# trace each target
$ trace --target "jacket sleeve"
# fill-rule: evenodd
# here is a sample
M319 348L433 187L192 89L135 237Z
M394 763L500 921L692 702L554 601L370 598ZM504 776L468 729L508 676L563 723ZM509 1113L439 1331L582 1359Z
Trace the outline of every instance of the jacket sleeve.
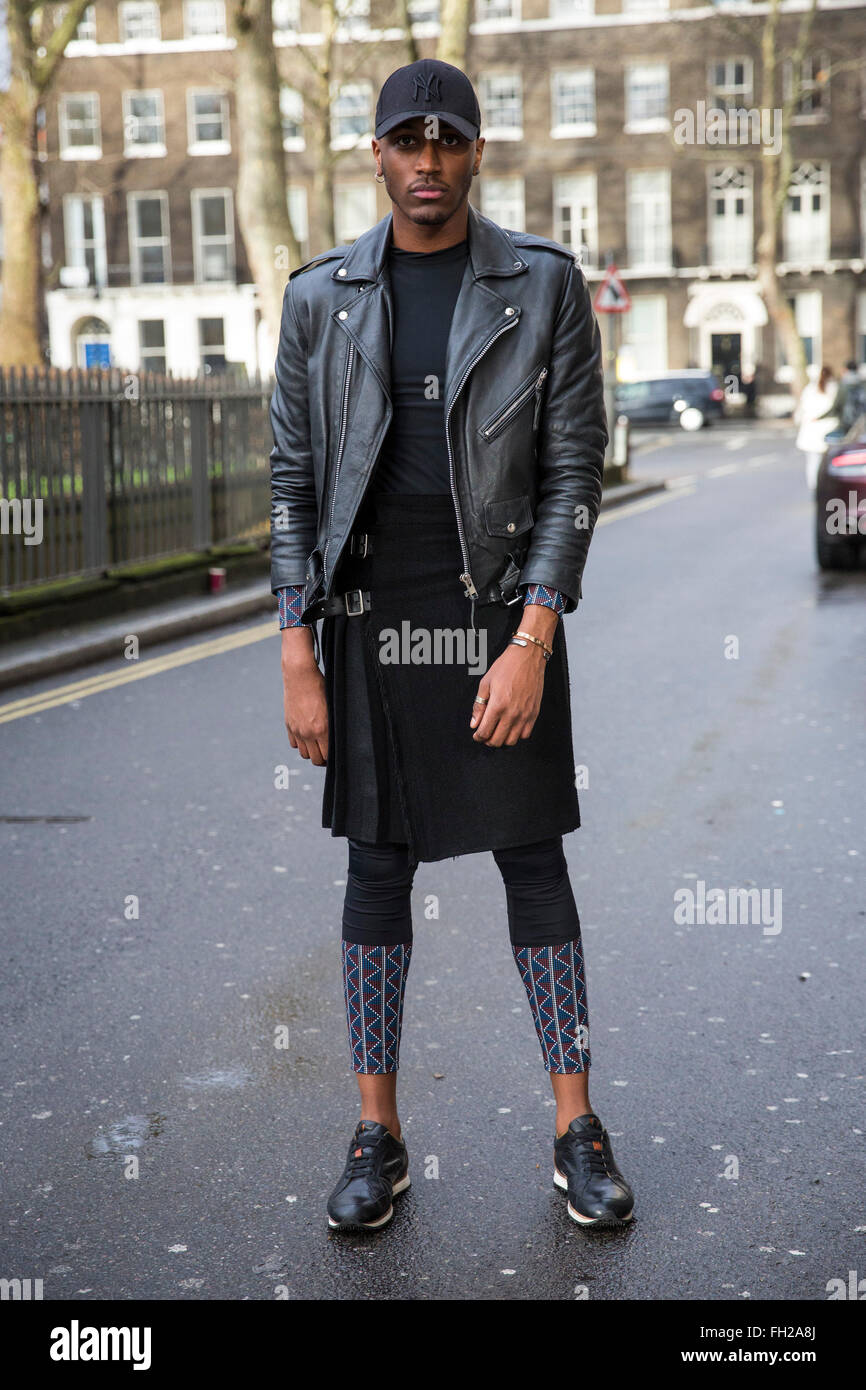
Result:
M270 418L275 444L270 454L271 486L271 588L275 594L279 588L305 584L307 561L316 544L318 511L309 424L307 367L308 347L298 320L293 297L293 281L289 280L284 294L279 342L275 366L275 384L270 407Z
M567 601L565 612L572 612L581 597L581 577L601 503L604 457L608 436L604 402L601 339L584 274L575 261L571 261L556 317L545 400L537 441L538 483L536 518L520 580L521 584L539 583L561 590Z

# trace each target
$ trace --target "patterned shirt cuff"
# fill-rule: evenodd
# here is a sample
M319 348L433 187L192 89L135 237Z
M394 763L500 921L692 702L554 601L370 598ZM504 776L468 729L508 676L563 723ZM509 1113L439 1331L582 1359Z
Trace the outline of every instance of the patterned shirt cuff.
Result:
M566 600L563 594L558 590L546 585L536 583L527 585L524 601L524 607L533 604L552 608L558 615L562 614L566 606Z
M304 600L305 586L301 585L281 587L277 589L279 624L280 629L304 625L301 621L301 615L304 609Z

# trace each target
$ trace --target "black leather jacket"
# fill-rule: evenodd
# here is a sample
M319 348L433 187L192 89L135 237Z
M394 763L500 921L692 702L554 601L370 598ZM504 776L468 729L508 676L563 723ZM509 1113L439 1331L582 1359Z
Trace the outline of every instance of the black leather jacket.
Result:
M551 239L503 229L468 205L468 259L451 326L446 361L445 423L452 489L465 570L455 579L478 604L513 599L519 584L541 582L562 591L570 612L582 596L581 577L601 500L603 461L608 435L604 410L600 336L585 278L572 253ZM271 455L271 587L306 584L304 621L311 621L314 602L335 593L334 577L394 409L389 396L392 310L386 264L393 215L389 214L352 244L336 247L294 271L286 287L270 414L275 442Z

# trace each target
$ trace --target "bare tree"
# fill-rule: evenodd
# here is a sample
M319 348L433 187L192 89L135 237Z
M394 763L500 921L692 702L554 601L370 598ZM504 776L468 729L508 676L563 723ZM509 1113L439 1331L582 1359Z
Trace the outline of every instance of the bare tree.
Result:
M238 217L252 274L259 293L259 306L275 351L278 340L282 301L287 272L301 264L300 251L288 211L287 182L280 110L280 84L273 42L272 0L232 0L230 7L231 32L235 40L235 101L239 143L237 198Z
M49 7L27 0L8 0L7 26L10 68L8 86L0 92L0 123L4 129L0 153L0 193L4 215L5 246L2 273L2 306L0 310L0 365L41 365L41 279L39 190L35 155L37 112L55 78L67 46L74 35L89 0L71 0L56 25Z

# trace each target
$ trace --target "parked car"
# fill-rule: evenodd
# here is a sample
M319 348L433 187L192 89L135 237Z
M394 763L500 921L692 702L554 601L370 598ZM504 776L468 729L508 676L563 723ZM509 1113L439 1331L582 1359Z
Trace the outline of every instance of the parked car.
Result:
M816 482L816 521L815 538L817 563L822 570L850 569L856 566L860 549L866 540L866 415L861 415L847 432L837 431L828 437L828 445L820 466Z
M657 377L616 384L615 392L616 413L626 415L633 424L679 423L685 430L696 430L723 416L725 395L722 384L713 372L693 369L663 373Z

